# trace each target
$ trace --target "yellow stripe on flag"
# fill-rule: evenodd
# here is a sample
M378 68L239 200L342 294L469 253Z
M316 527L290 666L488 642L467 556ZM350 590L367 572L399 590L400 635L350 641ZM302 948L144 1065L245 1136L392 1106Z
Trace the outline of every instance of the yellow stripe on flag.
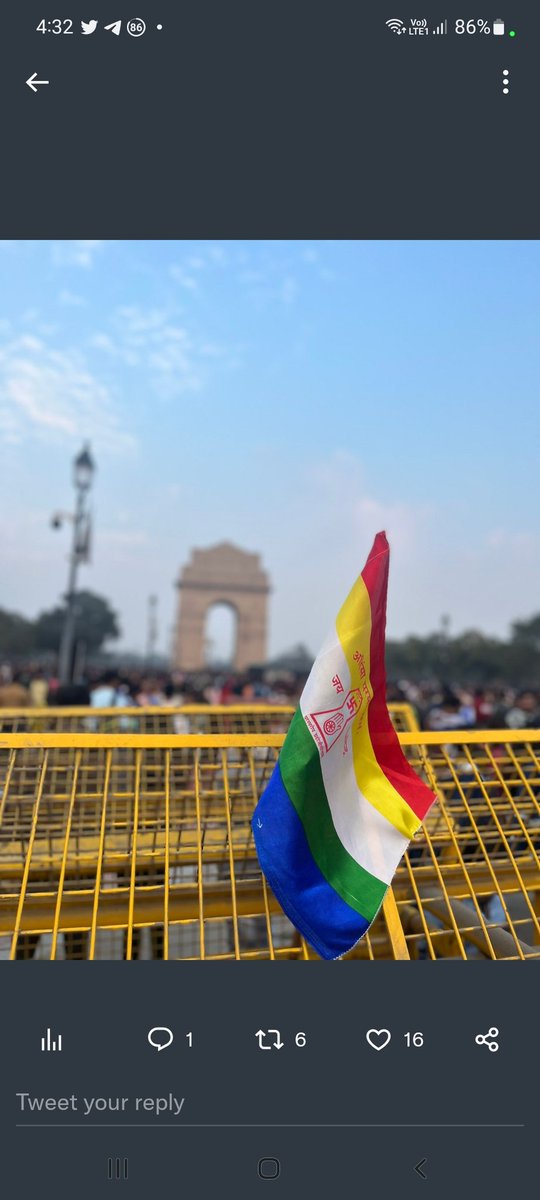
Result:
M354 767L358 788L366 799L393 825L408 839L413 837L421 823L416 815L388 779L377 761L369 733L368 712L368 702L373 694L370 676L370 648L372 621L370 597L364 581L360 575L336 617L336 629L351 675L351 689L359 689L360 701L360 718L355 718L351 725L352 748Z

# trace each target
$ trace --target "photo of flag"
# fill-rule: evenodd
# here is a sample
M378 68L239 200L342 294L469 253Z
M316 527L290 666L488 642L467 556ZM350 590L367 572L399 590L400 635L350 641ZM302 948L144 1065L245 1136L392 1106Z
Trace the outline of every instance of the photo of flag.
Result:
M364 568L340 610L335 623L315 661L269 783L258 802L253 819L253 831L260 865L273 891L289 919L323 958L334 959L346 954L367 931L378 912L404 852L436 797L415 773L402 752L386 706L385 636L389 549L385 533L378 533Z

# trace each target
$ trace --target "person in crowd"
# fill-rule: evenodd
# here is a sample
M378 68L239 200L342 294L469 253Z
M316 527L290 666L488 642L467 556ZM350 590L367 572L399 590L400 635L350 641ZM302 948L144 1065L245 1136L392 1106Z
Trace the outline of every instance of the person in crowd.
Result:
M0 684L0 707L5 708L18 708L30 706L30 696L28 690L24 685L19 674L14 674L11 679L6 674L4 677L5 681Z
M49 690L48 697L48 705L54 707L88 707L90 703L90 692L87 683L82 680L68 684L59 684L54 693Z
M216 706L222 704L222 695L224 679L222 676L218 675L211 679L207 686L204 689L205 698L208 704Z
M164 695L163 707L174 708L182 707L186 702L186 698L177 685L172 680L165 684L163 689ZM172 714L173 729L176 734L187 734L191 732L191 725L188 715L181 713Z
M224 678L222 686L220 703L224 705L234 702L234 695L235 677L229 674Z
M49 687L43 668L38 668L33 673L29 683L29 693L31 706L37 708L46 708L48 695Z
M474 702L474 695L473 691L467 688L459 688L457 693L461 706L461 711L465 721L467 728L474 727L476 723L476 712Z
M426 723L427 729L435 731L471 728L474 724L474 709L469 705L464 705L456 693L447 688L443 692L439 703L430 708L427 714Z
M102 676L95 687L91 690L90 697L90 703L92 707L99 708L108 708L117 706L117 701L119 682L117 675L114 671L107 671Z
M538 697L534 691L530 690L523 690L517 694L513 706L507 711L505 723L509 729L531 729L540 728L540 708Z
M171 680L164 685L163 692L163 707L181 707L185 702L183 694L178 686Z
M163 691L157 679L149 677L142 678L140 689L137 695L137 702L141 707L158 706L162 706L165 698Z
M136 701L130 681L124 678L117 678L117 683L114 707L122 709L136 707ZM139 732L139 722L137 717L131 715L119 717L115 725L121 733L135 732Z

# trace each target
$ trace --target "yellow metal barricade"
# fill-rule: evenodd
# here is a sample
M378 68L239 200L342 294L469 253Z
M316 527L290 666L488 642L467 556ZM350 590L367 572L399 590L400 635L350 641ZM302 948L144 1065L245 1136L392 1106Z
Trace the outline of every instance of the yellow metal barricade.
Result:
M34 708L0 709L0 733L22 733L71 732L164 734L285 733L296 709L292 705L251 704L221 705L193 704L177 707L169 706L93 708L88 706ZM393 703L388 706L395 727L399 732L417 730L418 726L413 707L407 704Z
M414 708L410 703L393 702L388 704L388 707L392 722L397 732L414 732L419 730L419 725L416 713Z
M412 764L438 794L438 803L432 808L419 836L415 839L395 877L393 891L411 957L453 956L522 959L540 956L540 731L472 731L445 733L410 733L399 738Z
M4 709L0 708L0 732L24 733L69 732L164 734L277 733L286 732L295 710L293 705L251 704L222 705L188 704L177 707L167 706L94 708L89 706Z
M270 775L283 741L284 733L159 734L11 733L0 734L0 957L12 957L268 959L316 957L282 914L258 867L250 825L254 806ZM417 770L437 792L439 798L397 872L381 913L352 956L369 958L478 957L526 959L540 956L540 732L416 733L399 734L403 748Z

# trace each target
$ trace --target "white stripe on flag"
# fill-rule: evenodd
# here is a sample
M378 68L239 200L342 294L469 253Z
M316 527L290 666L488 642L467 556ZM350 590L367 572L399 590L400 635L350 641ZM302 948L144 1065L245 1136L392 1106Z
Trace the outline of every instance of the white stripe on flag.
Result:
M398 864L408 844L408 840L369 801L358 788L355 774L349 724L348 751L344 753L346 730L321 758L321 771L333 823L340 841L356 862L382 882L390 884ZM350 670L335 628L325 640L315 662L300 699L300 708L303 715L334 709L344 700L351 685ZM343 686L343 693L337 694L331 681L338 676Z

